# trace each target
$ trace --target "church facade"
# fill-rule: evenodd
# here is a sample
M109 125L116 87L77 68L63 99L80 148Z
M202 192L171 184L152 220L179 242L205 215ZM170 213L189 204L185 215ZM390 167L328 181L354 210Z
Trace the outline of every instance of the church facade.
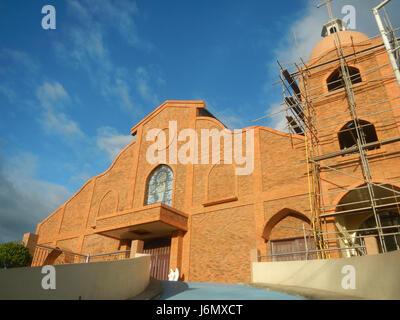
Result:
M153 276L165 279L165 270L178 268L181 280L213 282L249 282L251 278L251 261L260 256L276 254L274 261L280 260L279 253L303 251L308 242L308 249L313 248L309 232L313 219L310 207L310 170L305 162L306 144L305 135L282 132L263 126L255 126L236 131L230 131L206 109L206 104L201 101L166 101L131 129L134 140L120 152L108 170L90 179L66 202L37 226L38 244L84 255L129 250L135 253L151 253L159 258L152 260L154 264L164 264L162 275L155 270ZM364 56L365 49L382 44L380 39L371 40L356 31L339 31L343 46L348 54L356 53L352 65L361 75L355 94L358 103L367 105L368 116L363 120L374 126L375 141L400 135L400 114L398 109L382 114L383 108L393 108L399 103L400 91L395 81L391 80L391 69L383 48ZM341 114L342 125L319 131L322 153L329 153L342 150L348 141L344 133L352 130L343 126L350 119L344 99L344 89L327 87L327 79L333 76L338 67L323 66L323 62L335 59L336 53L332 35L328 35L314 49L309 63L322 65L312 70L310 86L318 88L321 99L315 99L316 117L328 127L330 114L334 112ZM372 180L378 184L386 183L394 190L400 190L400 176L399 141L367 150L367 156L371 158ZM327 203L336 211L349 201L363 197L362 193L351 194L347 190L363 185L350 177L343 177L332 171L323 171L321 189L328 194ZM181 139L180 132L186 129L195 132L198 140L192 144L199 160L206 150L211 155L212 136L207 143L201 138L204 130L225 133L218 136L220 161L177 161L174 152L191 153L187 140ZM371 211L357 217L331 215L325 219L327 231L340 231L357 228L371 216ZM326 159L328 167L341 167L352 176L362 176L357 155ZM251 155L251 170L240 175L237 170L247 165L224 157L227 152L233 154L234 140L240 134L241 155ZM34 265L46 264L46 256L35 250ZM161 132L165 142L155 146L157 134L149 139L151 133ZM155 149L159 161L149 161L149 152ZM339 241L332 241L331 246L338 247L347 245ZM386 100L386 104L373 105L377 99ZM379 63L387 66L372 71ZM388 79L376 82L371 77ZM251 132L253 138L248 140L246 134ZM305 258L298 254L294 259Z
M200 138L202 129L224 130L225 126L205 110L205 103L198 101L167 101L133 128L132 133L137 137L119 155L107 171L89 180L73 197L37 226L38 243L83 254L94 254L117 251L137 246L140 252L150 246L169 247L169 268L178 268L183 279L193 281L239 282L250 281L250 250L258 247L265 253L265 240L262 236L266 221L284 217L288 224L307 222L307 184L303 164L299 164L291 170L280 171L283 159L292 164L303 157L304 147L301 137L291 137L299 149L292 149L289 134L262 127L246 128L254 130L254 166L252 174L236 175L235 164L223 164L224 142L221 138L221 164L183 164L179 162L171 165L167 160L165 164L150 164L146 158L146 152L155 142L146 140L147 132L152 129L163 130L169 142L169 121L175 119L178 131L189 128L195 130ZM269 232L276 239L296 236L296 232L275 228ZM293 201L293 197L300 194L305 195L304 202ZM186 141L177 141L178 151ZM243 135L243 152L247 137ZM292 181L289 188L284 181Z

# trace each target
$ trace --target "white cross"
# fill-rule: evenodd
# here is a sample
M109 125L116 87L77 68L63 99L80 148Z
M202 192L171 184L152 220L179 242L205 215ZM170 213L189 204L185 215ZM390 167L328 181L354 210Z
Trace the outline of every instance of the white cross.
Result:
M332 0L327 0L317 5L317 8L319 8L325 5L327 6L329 16L330 20L333 20L333 15L331 7L331 4L330 4Z
M177 267L174 272L171 268L170 271L170 272L168 276L169 281L178 281L179 277L179 271Z

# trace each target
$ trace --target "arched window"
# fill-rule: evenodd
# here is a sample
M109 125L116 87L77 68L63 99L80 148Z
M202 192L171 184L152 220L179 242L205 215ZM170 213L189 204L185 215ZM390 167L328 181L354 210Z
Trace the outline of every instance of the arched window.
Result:
M349 121L346 125L342 127L338 134L339 143L340 145L340 149L346 149L357 145L357 134L354 121ZM374 125L364 120L358 120L359 125L358 125L360 132L364 137L367 144L373 142L378 141L376 131ZM370 147L367 150L377 149L381 147L377 144L376 146Z
M170 167L166 165L160 165L152 171L148 180L147 187L146 199L145 204L147 205L157 203L163 203L171 206L173 186L173 173Z
M332 72L332 74L328 77L327 81L328 91L333 91L344 87L344 82L341 70L341 68L339 68ZM349 74L350 76L350 80L352 84L360 83L362 81L360 73L358 68L352 67L348 67Z

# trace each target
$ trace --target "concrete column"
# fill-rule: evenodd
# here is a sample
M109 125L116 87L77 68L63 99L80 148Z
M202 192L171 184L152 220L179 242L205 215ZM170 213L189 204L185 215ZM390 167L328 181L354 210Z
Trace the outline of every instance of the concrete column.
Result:
M254 248L250 250L250 261L251 263L255 262L259 262L259 258L258 258L260 254L260 251L259 250Z
M379 252L378 244L376 239L375 236L371 235L372 236L365 236L364 239L365 244L367 253L369 255L378 254Z
M38 235L36 234L31 233L28 233L24 234L22 241L25 247L27 247L32 257L34 256L34 254L38 239Z
M131 247L130 258L134 258L135 257L137 253L143 253L143 251L144 241L140 240L132 240L131 243Z
M131 241L129 240L120 240L119 250L122 251L127 251L131 249ZM130 253L125 253L124 256L125 258L130 257Z
M254 248L250 250L250 267L251 281L252 283L254 279L253 270L253 263L258 262L259 262L260 249L259 251L257 248Z

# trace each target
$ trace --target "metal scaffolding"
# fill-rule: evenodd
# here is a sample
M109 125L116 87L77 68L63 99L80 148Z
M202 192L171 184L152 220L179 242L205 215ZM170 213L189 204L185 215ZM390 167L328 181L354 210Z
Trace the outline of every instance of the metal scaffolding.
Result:
M315 250L307 250L307 236L304 236L306 251L293 252L288 254L316 253L318 259L331 258L331 251L353 250L359 254L367 254L360 232L375 231L381 252L387 252L385 237L394 236L398 251L400 246L396 237L400 233L400 225L382 226L381 215L383 209L394 208L400 213L400 191L388 183L399 182L394 180L383 184L374 182L371 172L371 161L387 160L384 153L375 153L372 157L367 151L389 145L400 141L400 136L396 135L377 141L367 141L365 132L372 124L363 122L362 118L380 115L387 113L387 117L375 120L374 125L397 128L400 120L390 116L393 111L400 108L400 96L382 99L366 104L357 100L358 91L369 90L368 86L378 85L385 81L396 79L400 87L399 63L400 49L396 33L400 28L394 29L386 13L385 26L380 18L378 10L391 0L387 0L373 10L383 42L357 51L356 46L364 45L377 37L372 37L355 43L352 37L351 52L343 47L340 36L340 31L332 33L335 45L336 57L328 61L319 62L322 57L315 57L306 64L301 57L297 63L283 64L278 61L283 98L282 109L278 112L260 118L256 121L284 112L287 121L287 127L293 145L292 135L303 135L305 144L305 161L307 172L311 226L308 230L315 243ZM372 213L376 227L327 232L327 218L356 214L363 214L367 212ZM357 179L360 183L358 188L340 188L334 191L324 191L322 187L321 173L332 172ZM352 135L355 145L334 152L321 153L321 146L330 143L337 126L343 126L341 133ZM320 109L323 101L344 94L348 110L321 118L316 116ZM389 56L389 62L363 71L363 77L368 74L368 81L361 80L361 75L353 72L351 65L385 53ZM347 194L352 191L362 192L367 195L366 199L337 205L325 205L325 198L329 193ZM312 71L317 72L323 68L328 68L338 66L338 77L321 85L312 87L310 79ZM354 162L360 165L359 175L347 172L343 167ZM328 165L326 160L336 158L340 156L344 157L356 154L356 156L344 158L338 164ZM330 21L335 22L330 5L331 0L327 0L317 7L327 5ZM393 75L380 75L378 71L389 67L393 68ZM383 190L392 192L394 196L383 196L376 194ZM337 88L324 93L320 92L323 86ZM349 245L339 248L339 240ZM397 232L384 232L391 228L397 228ZM354 245L357 238L360 238L360 245ZM400 156L396 155L398 160L400 169ZM347 236L353 232L359 235ZM394 107L388 103L397 103ZM338 233L338 237L331 236Z

